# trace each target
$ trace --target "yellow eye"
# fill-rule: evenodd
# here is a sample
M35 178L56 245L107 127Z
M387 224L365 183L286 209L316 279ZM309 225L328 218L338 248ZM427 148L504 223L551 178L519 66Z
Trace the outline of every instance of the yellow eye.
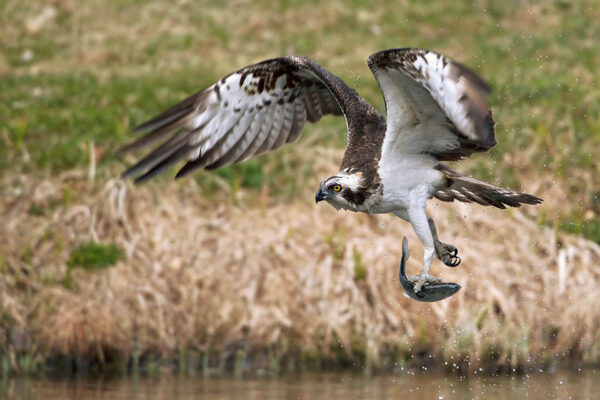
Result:
M333 189L335 192L339 192L341 190L341 186L339 185L335 185L333 188Z

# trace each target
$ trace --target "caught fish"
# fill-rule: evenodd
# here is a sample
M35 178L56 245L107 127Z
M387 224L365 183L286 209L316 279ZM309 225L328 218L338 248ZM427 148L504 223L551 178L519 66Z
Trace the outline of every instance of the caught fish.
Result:
M402 285L407 296L415 300L422 302L433 302L442 300L451 296L460 290L461 286L459 284L451 282L434 283L424 285L418 293L415 293L414 289L415 283L409 280L405 272L406 263L410 255L407 239L404 236L402 244L402 257L399 268L399 278Z

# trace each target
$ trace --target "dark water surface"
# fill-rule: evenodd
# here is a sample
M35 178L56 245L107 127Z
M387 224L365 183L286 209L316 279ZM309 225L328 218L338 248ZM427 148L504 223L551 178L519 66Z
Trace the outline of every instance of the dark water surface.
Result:
M409 399L484 399L488 400L531 399L600 399L600 373L592 370L576 372L561 372L554 374L535 374L523 376L485 377L471 377L467 379L431 373L408 374L400 376L385 375L372 377L348 373L306 374L273 378L251 378L237 379L230 377L195 377L164 375L153 377L130 377L111 379L45 379L19 378L0 381L0 399L149 399L164 400L187 399L238 399L242 400L267 399Z

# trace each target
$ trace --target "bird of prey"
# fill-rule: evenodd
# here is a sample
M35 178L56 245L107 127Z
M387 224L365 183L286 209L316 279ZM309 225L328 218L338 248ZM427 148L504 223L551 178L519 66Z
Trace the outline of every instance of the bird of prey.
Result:
M143 182L181 162L186 161L175 177L183 177L199 169L213 170L229 164L234 164L298 140L306 123L319 121L323 115L344 116L347 124L347 145L338 173L323 180L316 194L316 202L324 200L336 208L373 214L391 213L411 223L424 248L424 260L419 274L411 277L416 293L426 284L440 281L428 274L434 254L447 266L456 266L460 261L456 247L439 240L433 221L426 214L426 201L434 197L442 201L472 202L497 208L518 207L522 204L539 204L542 200L535 196L497 187L460 174L440 162L458 160L473 153L487 151L496 144L492 114L487 105L488 86L478 75L460 64L436 52L417 48L399 48L379 51L368 57L368 63L383 93L387 117L382 116L377 110L341 79L305 56L290 56L266 60L240 69L136 128L133 132L147 132L144 136L121 149L120 153L135 151L159 142L158 146L124 173L124 177L136 176L135 182Z

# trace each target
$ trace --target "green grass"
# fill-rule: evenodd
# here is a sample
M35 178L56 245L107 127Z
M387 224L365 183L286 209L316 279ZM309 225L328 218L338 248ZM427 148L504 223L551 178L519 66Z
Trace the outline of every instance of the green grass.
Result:
M93 242L89 242L81 245L73 250L67 262L68 268L80 268L88 270L94 270L103 269L116 263L122 257L122 253L115 244L104 245L104 244Z
M72 251L66 263L68 267L62 282L63 286L69 289L75 289L75 283L72 274L72 269L81 269L89 271L101 270L113 265L124 256L122 252L114 243L106 245L95 242L88 242L80 245Z
M480 73L494 90L490 100L495 117L498 146L491 151L462 162L456 169L492 183L516 189L536 187L546 199L545 206L523 208L540 223L600 242L600 94L600 53L597 49L600 36L600 3L596 0L571 1L551 0L535 5L520 0L406 1L330 0L185 1L65 0L0 0L0 32L0 176L4 178L0 191L8 200L29 176L49 178L51 187L62 173L88 170L91 144L97 148L96 184L62 179L51 197L33 190L24 231L35 232L34 225L64 216L65 205L87 204L87 196L98 196L107 179L118 177L140 154L118 159L113 152L134 137L130 129L238 68L271 57L292 54L307 55L341 77L383 113L383 99L365 59L379 49L411 46L429 48L449 55ZM67 266L62 283L73 292L56 291L64 308L55 313L52 301L47 304L48 315L37 315L38 327L48 327L49 316L64 315L75 304L67 301L87 287L86 282L124 257L112 238L100 237L103 243L81 242L88 227L73 230L74 235L49 229L17 244L17 251L0 255L0 278L24 307L14 312L5 301L0 318L0 336L5 337L17 314L30 321L44 302L36 300L47 287L62 281L65 261ZM307 125L299 144L214 172L199 172L180 185L200 186L189 198L224 195L234 199L286 201L300 197L309 202L323 174L334 173L346 143L346 125L343 119L328 117L316 125ZM401 337L385 351L402 365L413 363L413 353L433 351L435 342L447 344L447 359L452 365L491 364L512 365L529 359L527 338L546 344L544 335L521 333L521 322L492 325L499 317L487 302L464 321L459 320L446 332L427 331L425 322L414 324L416 340L412 345ZM237 374L243 374L249 362L262 358L265 371L282 372L290 362L299 369L317 369L370 360L368 342L359 327L343 349L335 339L331 347L321 332L309 337L315 346L290 349L268 345L258 357L246 342L229 356ZM201 365L205 375L224 369L220 349L195 328L191 348L181 347L167 363L189 371ZM120 345L129 352L114 360L123 370L130 353L130 371L151 373L161 369L161 354L149 352L143 335L136 334L133 344ZM42 370L46 360L34 345L14 357L6 351L7 342L0 346L0 372ZM330 246L322 253L332 258L334 272L344 262L346 246L353 246L343 229L335 226L322 239ZM366 253L352 247L352 282L361 290L371 289L374 275ZM562 343L582 344L577 332L560 332ZM148 184L159 189L175 174L174 170ZM55 15L36 27L36 18L51 6ZM550 340L541 358L557 359ZM588 345L586 358L596 363L598 352ZM172 331L163 330L165 347L171 341ZM11 203L4 208L9 214L20 205ZM188 290L202 290L177 279ZM558 328L551 328L548 335L558 335ZM153 295L144 300L153 308ZM482 360L468 359L479 352ZM102 294L105 283L95 285ZM449 340L435 338L454 334Z
M591 193L600 194L600 166L595 155L600 153L600 55L596 48L600 32L600 4L592 0L572 2L552 1L531 5L518 1L407 2L403 3L359 0L348 2L260 1L226 5L216 1L189 2L174 7L170 2L136 2L90 0L76 7L65 1L54 2L55 17L32 31L30 21L46 7L46 2L9 0L0 7L3 18L13 22L0 26L0 174L19 172L50 175L88 166L90 142L107 151L98 164L99 174L116 177L134 158L116 159L113 151L128 140L129 129L239 67L270 57L292 53L310 56L357 88L360 93L383 112L383 100L365 61L369 53L389 47L420 46L446 53L482 73L494 90L491 100L497 123L498 146L487 156L464 162L461 170L500 184L520 188L519 176L535 177L538 173L550 173L567 189L572 206L556 218L566 222L575 207L600 215L600 204ZM321 179L314 174L311 146L335 147L341 152L345 145L345 123L342 119L327 118L317 126L307 126L299 152L293 145L240 166L226 167L216 174L234 189L268 190L277 198L289 198ZM218 189L202 172L195 177L207 193ZM22 56L27 50L34 54L30 61ZM580 179L581 172L590 179Z
M597 219L592 219L583 221L576 218L571 220L562 222L560 226L561 229L571 233L577 234L581 234L585 237L590 239L596 242L596 243L600 243L600 221Z

